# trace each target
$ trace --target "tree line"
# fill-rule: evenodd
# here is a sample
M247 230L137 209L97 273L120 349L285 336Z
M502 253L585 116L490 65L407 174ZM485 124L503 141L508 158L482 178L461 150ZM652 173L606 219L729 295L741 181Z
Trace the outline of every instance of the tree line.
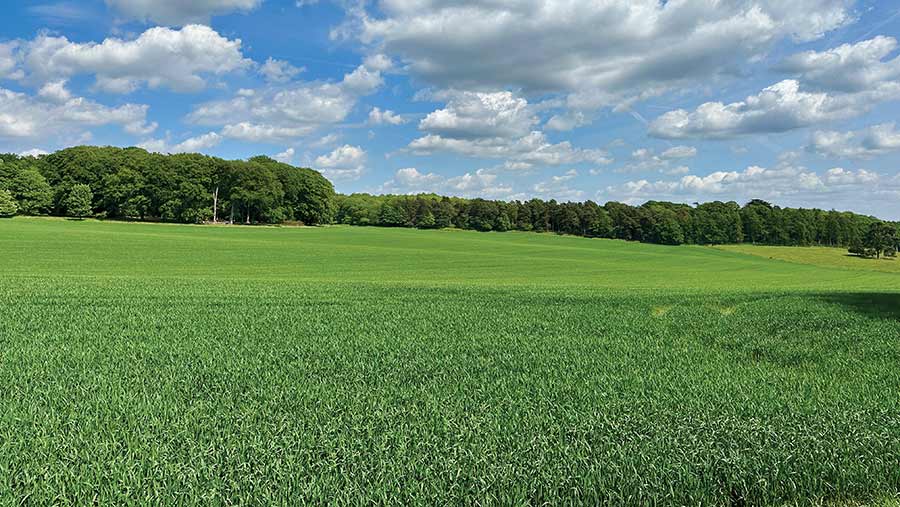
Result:
M459 198L425 194L414 196L353 194L336 196L335 222L345 224L402 227L435 228L452 227L482 231L535 231L673 245L688 244L720 244L749 243L792 246L825 246L867 248L870 232L877 224L886 243L892 243L896 252L897 238L886 231L896 231L898 225L881 221L876 218L848 212L783 208L755 198L742 207L734 202L710 202L693 206L653 200L637 207L613 201L602 205L590 201L561 203L537 199L510 202ZM891 254L891 248L881 243L880 252Z
M318 172L281 163L267 157L255 157L248 160L228 160L196 154L161 155L136 148L92 147L79 146L39 157L21 157L14 155L0 155L0 208L6 200L7 211L15 206L15 213L30 215L49 215L196 223L211 221L228 221L236 223L270 223L299 222L312 225L331 223L334 192L332 184Z
M774 245L848 247L853 254L868 256L892 255L897 250L897 225L859 214L831 210L783 208L755 198L742 206L735 202L713 202L691 205L654 201L635 206L614 202L560 202L537 199L512 202L437 196L433 194L405 195L335 194L332 184L318 172L285 164L263 156L245 160L228 160L196 154L161 155L138 148L91 147L79 146L36 158L0 154L0 214L50 215L196 223L211 221L256 224L302 223L312 225L335 223L366 226L467 229L481 231L534 231L675 245L752 243Z

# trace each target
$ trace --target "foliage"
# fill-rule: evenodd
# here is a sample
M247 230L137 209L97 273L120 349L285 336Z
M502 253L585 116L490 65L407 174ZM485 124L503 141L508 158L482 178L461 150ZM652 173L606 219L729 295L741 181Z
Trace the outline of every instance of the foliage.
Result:
M507 202L442 197L432 194L408 195L386 195L353 194L336 196L335 222L344 224L401 227L436 228L454 227L482 231L507 231L511 230L545 232L591 237L612 238L670 245L691 244L737 244L745 241L760 244L799 246L819 245L830 246L850 246L853 241L861 242L869 227L877 219L846 212L781 208L759 200L750 201L743 209L735 202L713 202L692 206L664 202L650 201L641 206L632 206L616 202L609 202L602 206L590 201L579 203L533 200Z
M864 239L864 245L867 250L874 253L876 258L880 258L886 251L890 252L895 250L898 243L898 235L896 227L890 224L883 222L874 222L870 227Z
M9 191L4 189L0 189L0 217L10 217L16 215L18 209L18 205Z
M279 163L267 157L256 157L248 161L229 161L197 154L166 155L151 153L139 148L121 148L78 146L35 159L7 155L0 159L0 186L12 178L12 168L27 165L35 169L28 177L41 176L45 181L33 181L31 186L40 198L29 197L35 204L23 205L25 197L18 204L30 213L50 212L59 215L66 214L66 199L75 184L87 184L94 192L94 210L101 216L120 219L157 220L188 223L204 222L213 219L213 196L218 190L218 218L229 218L234 214L236 222L263 223L277 223L288 220L311 224L330 223L333 212L334 191L330 182L315 171Z
M900 415L894 394L900 390L900 312L895 273L787 263L710 248L661 246L550 235L346 227L303 229L192 227L20 218L0 222L0 299L16 303L0 305L3 351L0 363L0 504L294 505L859 505L900 494ZM781 248L802 255L819 249ZM863 266L895 265L847 259Z
M12 155L0 157L0 189L8 190L17 203L19 213L29 215L46 214L52 205L53 192L50 186L34 165L32 158L22 158Z
M70 189L64 203L67 215L72 217L83 218L92 215L92 208L93 194L89 186L85 184L75 184Z

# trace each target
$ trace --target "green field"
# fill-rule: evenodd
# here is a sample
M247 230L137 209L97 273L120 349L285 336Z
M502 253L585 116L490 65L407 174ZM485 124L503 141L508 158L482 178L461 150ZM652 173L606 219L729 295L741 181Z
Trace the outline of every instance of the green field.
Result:
M364 504L775 504L892 502L900 496L900 273L830 266L818 253L796 263L708 247L672 247L537 234L338 227L314 228L212 227L17 218L0 222L0 504Z
M796 248L792 247L745 245L724 245L716 247L722 250L766 257L772 259L800 263L859 270L871 270L896 273L900 274L900 259L890 258L873 259L850 255L846 248L813 247Z

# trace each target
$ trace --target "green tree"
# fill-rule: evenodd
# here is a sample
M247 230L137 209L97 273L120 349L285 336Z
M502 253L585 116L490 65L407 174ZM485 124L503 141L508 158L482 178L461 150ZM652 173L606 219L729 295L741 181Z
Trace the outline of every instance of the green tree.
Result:
M18 210L18 205L8 190L0 189L0 217L10 217L15 215Z
M865 237L864 244L865 248L871 250L876 258L880 258L885 251L893 250L898 243L897 232L896 228L891 224L884 222L875 222L870 227Z
M53 191L46 179L35 168L29 168L19 172L10 182L8 189L18 204L19 212L28 215L33 215L46 213L52 205L53 195Z
M405 214L396 199L390 198L383 201L379 209L377 218L379 225L396 227L397 226L402 226L405 222Z
M434 214L429 210L424 213L420 218L417 225L420 228L433 228L436 226L436 222Z
M71 217L83 218L92 214L92 206L93 194L89 186L85 184L75 184L70 190L65 200L65 206L67 215Z

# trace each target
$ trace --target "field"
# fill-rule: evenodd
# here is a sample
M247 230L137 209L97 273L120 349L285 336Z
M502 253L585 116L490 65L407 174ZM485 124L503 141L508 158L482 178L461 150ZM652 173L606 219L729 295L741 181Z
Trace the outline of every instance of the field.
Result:
M900 274L900 259L892 258L870 259L848 254L847 249L841 248L816 247L798 248L771 246L740 245L724 245L715 247L722 250L766 257L772 259L790 262L859 270L873 270Z
M893 503L900 495L900 272L832 266L817 254L786 262L740 251L700 247L671 247L536 234L335 227L319 228L210 227L15 218L0 225L0 504L366 504L770 504Z

